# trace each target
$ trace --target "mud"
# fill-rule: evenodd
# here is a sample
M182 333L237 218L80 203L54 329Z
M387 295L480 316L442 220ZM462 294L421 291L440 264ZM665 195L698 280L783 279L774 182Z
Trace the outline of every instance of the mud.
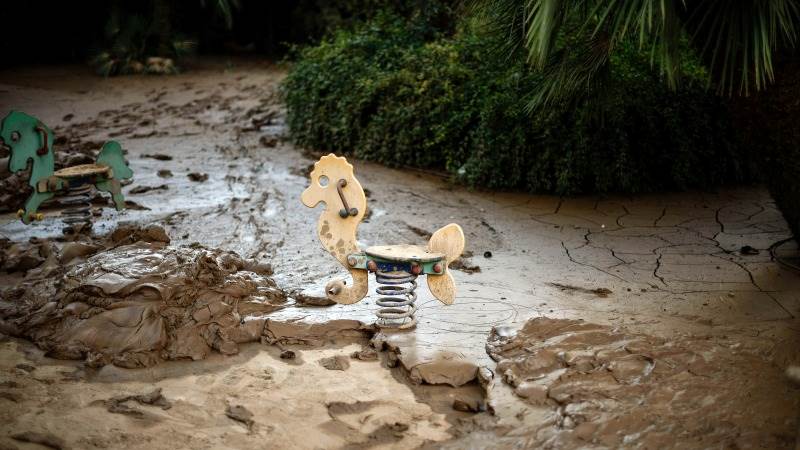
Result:
M793 446L796 429L794 417L798 409L798 389L791 385L781 369L757 352L736 341L722 337L698 336L677 336L667 339L581 321L540 318L528 322L516 333L500 327L494 330L487 344L487 351L497 362L497 372L527 404L548 409L547 420L525 438L526 445L535 447L572 448L585 446L655 448L781 448Z
M41 445L41 446L57 450L66 449L68 448L61 439L48 433L31 432L25 432L13 434L12 438L17 441Z
M265 333L268 314L282 307L286 300L285 295L268 276L272 271L256 262L243 259L234 253L200 247L182 248L168 246L169 239L160 227L120 228L101 241L57 243L48 241L38 241L28 246L12 246L6 253L8 268L28 270L18 285L0 291L0 330L9 335L31 339L50 356L61 359L84 359L93 367L111 363L123 367L147 367L164 360L184 359L201 360L212 351L235 355L239 343L259 341Z
M428 172L392 169L351 159L368 194L368 217L357 235L362 246L398 243L425 244L429 231L455 221L465 229L468 250L453 272L459 292L455 306L444 307L429 296L421 278L417 329L409 333L374 332L375 294L351 306L331 305L321 292L327 281L342 276L341 268L318 244L315 227L320 210L308 210L298 201L315 156L287 140L277 85L285 72L262 62L207 62L175 77L86 78L83 68L28 69L0 74L0 105L34 113L77 147L115 138L122 142L136 179L124 189L130 208L120 213L104 208L106 198L95 198L95 234L105 237L124 224L142 230L162 228L171 239L156 255L234 254L261 267L236 271L271 280L286 299L251 314L264 324L258 340L248 344L201 334L205 360L171 362L167 349L146 369L121 369L112 359L54 360L18 339L0 340L0 401L11 408L0 408L0 445L19 445L9 436L17 432L51 433L75 448L259 447L268 443L280 448L369 447L499 448L555 442L567 447L604 447L603 443L576 439L564 425L583 423L547 400L541 404L519 396L485 350L491 330L508 330L507 339L532 319L585 321L652 345L652 352L663 352L662 341L700 346L714 365L728 360L734 368L748 362L766 371L763 396L779 396L782 403L797 397L775 374L800 363L798 248L774 203L762 187L745 187L676 194L566 198L468 191ZM127 237L114 247L93 239L71 243L62 239L58 204L53 204L42 222L23 227L12 214L0 214L0 285L5 292L20 293L43 267L65 267L58 277L96 257L150 238ZM766 416L775 422L766 425L747 408L725 428L733 441L740 426L754 424L741 443L763 429L781 436L764 438L775 447L792 447L778 422L795 425L797 414L780 406ZM145 418L109 413L100 401L151 392L160 387L173 408L126 403L147 413ZM724 393L727 378L710 376L709 393L725 410L709 419L724 419L728 405L742 406ZM682 424L684 398L676 396L663 410L666 422ZM253 430L225 415L226 408L239 405L253 413ZM317 361L334 356L350 357L347 371L327 370ZM200 325L186 312L168 330L191 329ZM619 405L628 405L627 395L645 395L621 383ZM586 415L603 427L610 421L588 405ZM226 295L225 305L246 304L251 297ZM239 353L224 354L212 344L231 342ZM207 173L204 182L190 181L189 173ZM200 284L216 296L218 284ZM234 310L222 314L225 330ZM17 363L35 367L31 372L16 367ZM681 444L703 447L686 437ZM353 410L328 405L353 404ZM52 323L70 325L62 317ZM164 184L168 190L147 190Z
M344 371L350 368L350 362L348 357L343 355L339 355L335 356L321 359L318 362L321 366L329 370L335 370Z
M251 412L243 406L239 405L227 406L225 413L226 416L234 420L242 423L246 426L248 430L251 430L255 422L253 419L253 413Z
M150 405L157 406L164 410L172 408L172 403L163 396L161 388L157 388L148 393L135 395L127 395L117 396L101 402L107 409L109 413L123 414L133 416L137 418L144 418L147 413L128 404L135 402L144 405Z
M0 373L5 380L14 382L21 401L15 404L1 399L0 418L0 446L18 444L11 435L24 432L46 434L62 442L65 448L124 448L147 449L202 448L258 448L266 446L287 449L360 447L369 449L376 437L400 423L409 428L396 436L392 435L381 448L407 448L450 439L455 435L458 422L475 414L452 410L454 395L468 400L481 394L471 387L456 391L450 388L420 394L379 362L353 360L347 372L328 370L312 361L338 355L346 355L360 348L365 342L340 341L321 347L303 347L302 354L310 363L291 365L280 359L278 347L255 343L242 345L238 355L227 356L215 352L203 361L168 361L148 369L121 369L111 364L95 370L77 362L50 359L26 342L12 339L0 342ZM108 398L151 394L156 388L172 404L169 409L132 400L125 403L143 414L123 414L108 412ZM24 375L13 368L22 360L39 367L34 375ZM355 411L328 406L360 404L367 405Z
M405 447L449 439L459 414L467 416L470 410L443 407L455 393L427 392L425 401L381 366L378 353L367 344L374 330L360 322L346 319L321 322L282 321L269 315L293 303L270 277L271 267L222 250L198 246L173 246L162 227L121 227L106 236L80 236L78 241L33 239L28 243L8 244L3 252L7 277L15 277L16 283L3 283L0 293L0 333L32 340L37 350L0 335L0 377L3 381L0 401L15 405L0 414L1 430L27 429L6 435L9 440L35 443L54 448L100 448L251 447L265 441L282 448L338 448ZM479 404L483 392L472 385L456 392L468 402ZM309 438L306 427L293 424L298 416L310 417L317 434ZM242 429L237 431L219 422L223 415ZM318 371L347 374L352 383ZM334 405L347 405L352 401L367 407L351 409ZM70 365L52 360L79 360ZM203 424L212 431L196 433ZM191 358L195 363L172 361ZM303 350L285 348L302 344ZM11 446L6 442L0 434L0 445ZM45 411L35 406L47 402Z

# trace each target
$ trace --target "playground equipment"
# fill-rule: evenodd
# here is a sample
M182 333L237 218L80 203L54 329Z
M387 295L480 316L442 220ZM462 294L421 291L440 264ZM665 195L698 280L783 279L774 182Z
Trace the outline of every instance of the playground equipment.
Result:
M62 212L64 222L68 225L64 232L90 229L92 225L91 202L92 186L101 191L110 193L117 210L125 209L125 202L121 189L120 179L132 178L133 173L125 161L120 144L115 141L108 141L102 146L95 164L84 164L54 171L54 153L53 149L54 135L51 129L34 117L18 111L11 111L0 123L0 145L10 148L9 169L13 173L27 169L29 160L32 164L29 185L34 189L24 206L17 214L26 225L35 220L43 220L43 214L36 212L42 203L58 194L61 204L70 206Z
M318 222L318 234L323 247L349 271L353 280L352 286L347 286L344 280L332 280L326 287L326 296L339 304L353 304L364 298L368 290L368 273L373 272L379 287L375 290L381 297L376 301L380 308L377 312L379 326L404 329L413 327L416 323L417 276L427 276L427 283L431 293L444 304L449 305L454 302L456 294L455 282L447 266L463 253L465 241L463 231L458 224L449 224L433 233L426 248L408 244L372 246L363 251L359 247L356 237L356 231L366 212L366 197L362 187L354 175L353 166L343 157L330 154L323 157L315 164L310 176L311 184L302 194L301 199L304 205L313 208L322 201L326 204Z

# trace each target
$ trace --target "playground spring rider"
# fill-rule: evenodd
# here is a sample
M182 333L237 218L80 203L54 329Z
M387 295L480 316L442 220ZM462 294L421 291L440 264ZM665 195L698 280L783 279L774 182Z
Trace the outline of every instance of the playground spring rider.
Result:
M380 308L377 312L379 326L390 328L409 328L415 325L417 276L427 275L427 283L432 294L443 303L448 305L454 303L456 291L454 280L447 266L462 254L465 242L463 231L458 224L449 224L432 234L427 248L411 245L394 245L372 246L361 252L356 239L356 231L359 223L363 220L366 208L366 197L360 184L354 176L353 166L343 158L330 153L316 162L310 176L311 184L302 194L301 199L304 205L312 208L322 201L326 205L318 223L318 234L323 247L329 252L352 274L353 285L348 287L343 280L334 280L326 285L326 296L339 304L353 304L365 298L368 288L368 273L373 271L380 286L375 291L382 296L377 302Z
M9 170L14 173L28 168L28 160L32 161L31 176L28 184L34 189L24 206L17 214L26 225L35 220L43 220L43 214L37 212L40 205L57 194L61 195L60 203L71 206L62 212L63 220L68 226L64 231L75 231L81 229L88 229L92 227L91 196L92 184L100 191L111 193L116 209L121 211L125 206L125 201L121 191L120 179L132 178L133 173L124 160L121 145L115 141L109 141L104 144L98 156L95 164L85 164L61 169L54 172L53 132L39 120L22 112L12 111L0 122L0 146L10 147Z

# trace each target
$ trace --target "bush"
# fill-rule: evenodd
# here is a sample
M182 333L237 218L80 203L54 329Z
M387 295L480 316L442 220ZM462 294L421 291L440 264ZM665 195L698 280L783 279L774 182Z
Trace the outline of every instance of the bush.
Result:
M611 64L612 87L598 97L532 114L524 106L540 77L523 63L503 60L493 50L497 43L478 33L467 23L455 34L441 31L429 21L401 19L385 13L366 24L338 32L316 46L301 49L283 86L291 134L299 145L379 161L388 165L445 169L457 179L472 186L565 194L618 191L636 192L703 187L750 179L751 173L739 148L731 139L733 131L725 102L703 90L703 73L698 71L676 92L668 92L646 58L632 48L622 52Z
M797 119L800 114L800 104L797 100L800 96L800 54L784 53L777 62L775 84L768 89L751 97L738 99L736 103L738 139L745 143L757 157L763 173L768 174L765 178L766 185L788 224L796 241L800 236L800 123Z

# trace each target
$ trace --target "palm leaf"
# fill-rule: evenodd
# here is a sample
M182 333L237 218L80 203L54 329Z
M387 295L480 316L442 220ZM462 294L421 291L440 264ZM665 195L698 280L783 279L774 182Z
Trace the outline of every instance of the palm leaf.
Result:
M509 41L508 49L524 48L527 60L544 74L541 90L534 96L533 104L541 106L580 94L605 72L609 57L617 44L625 40L636 40L643 51L649 51L652 65L659 67L669 87L676 88L681 78L681 47L687 39L698 52L707 66L719 94L746 94L753 88L760 90L773 80L772 54L779 45L795 46L800 8L795 0L484 0L474 0L471 4L473 11L485 17L490 28L504 33ZM567 35L579 35L585 45L563 46Z
M210 2L213 9L223 20L228 29L232 28L233 22L233 9L239 8L239 0L211 0ZM206 8L207 0L201 0L201 5Z

